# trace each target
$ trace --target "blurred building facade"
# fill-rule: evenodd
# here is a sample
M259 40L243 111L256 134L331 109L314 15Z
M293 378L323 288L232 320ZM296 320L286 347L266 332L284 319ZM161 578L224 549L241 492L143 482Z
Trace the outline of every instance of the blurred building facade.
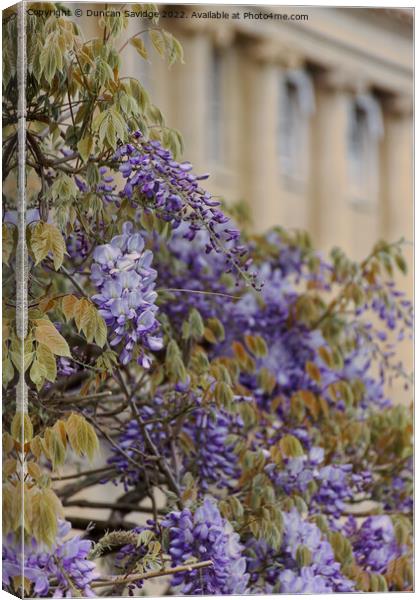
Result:
M153 100L162 110L168 123L181 131L185 141L185 154L198 171L210 172L209 188L229 201L245 201L250 209L255 230L262 231L276 224L309 230L318 247L326 250L338 244L354 258L363 258L378 237L393 240L403 236L412 241L413 207L413 23L411 10L337 8L205 6L182 6L185 12L226 10L231 14L240 11L242 18L233 20L195 19L165 19L163 25L177 36L184 48L185 64L168 68L154 58L148 66L133 51L125 68L143 76ZM244 19L243 14L254 11L309 15L307 20L284 21ZM137 26L130 22L130 31Z
M185 62L168 68L154 50L150 49L148 61L144 61L130 45L124 50L123 67L125 74L139 77L169 124L181 131L185 144L185 157L192 161L196 171L210 172L209 189L229 202L245 201L250 209L254 228L263 231L276 224L309 230L318 247L327 250L337 243L354 258L362 258L376 239L413 238L413 10L407 9L259 6L166 5L167 9L190 18L163 18L160 24L176 35L183 45ZM262 12L300 15L300 20L254 19L243 15ZM125 37L149 26L150 22L130 18ZM191 18L191 14L223 11L231 15L230 19ZM83 28L93 33L98 24L95 18L86 19ZM240 19L231 18L234 13L240 13Z

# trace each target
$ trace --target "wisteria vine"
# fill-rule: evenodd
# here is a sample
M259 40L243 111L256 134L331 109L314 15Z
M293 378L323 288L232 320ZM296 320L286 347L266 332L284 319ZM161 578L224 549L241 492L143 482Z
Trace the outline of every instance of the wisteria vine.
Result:
M85 41L70 17L28 18L28 122L27 171L32 185L25 236L28 253L28 333L23 345L16 332L15 282L18 224L14 194L5 187L3 228L4 320L3 357L4 426L3 445L3 589L18 596L82 597L154 594L153 580L162 585L157 593L191 595L405 591L412 590L413 430L411 407L398 401L393 382L410 391L410 368L399 359L401 344L412 335L412 304L395 283L395 270L406 272L403 242L378 241L364 261L355 263L336 247L328 256L314 250L308 235L276 227L260 236L249 232L203 187L208 175L194 175L192 164L183 159L180 133L169 128L139 80L119 77L121 58L115 43L128 24L117 15L101 21L102 39ZM4 179L10 183L16 163L16 74L13 60L16 20L5 24L4 122ZM183 58L180 43L156 22L150 29L133 36L120 49L132 46L143 60L148 53L139 36L147 33L156 51L170 63ZM16 410L17 385L27 388L28 413Z

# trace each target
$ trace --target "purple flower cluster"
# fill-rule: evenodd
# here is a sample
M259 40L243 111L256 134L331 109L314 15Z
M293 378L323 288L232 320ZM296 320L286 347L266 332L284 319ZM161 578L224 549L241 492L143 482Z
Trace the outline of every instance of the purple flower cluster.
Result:
M219 488L229 488L238 476L237 463L237 458L232 445L227 444L226 439L233 430L233 417L221 411L210 413L202 407L193 412L192 418L187 421L183 430L193 442L194 450L191 456L184 461L184 469L195 473L201 489L205 493L212 484Z
M354 591L354 583L342 574L340 564L335 560L333 549L316 525L304 519L295 509L288 513L283 513L284 531L282 544L280 550L276 552L264 542L253 539L247 546L249 555L248 562L248 569L251 574L252 591L263 593L314 593L347 592ZM308 564L302 564L299 559L299 554L304 548L309 556ZM265 576L262 585L258 577L262 571Z
M345 507L345 503L353 498L372 482L371 472L363 471L360 473L353 473L353 466L350 464L331 464L320 468L318 477L319 487L313 498L313 505L316 505L327 513L335 517L340 517Z
M376 295L370 304L371 308L375 311L388 330L395 331L399 325L399 333L400 339L403 339L405 330L411 330L413 326L413 308L412 304L407 298L405 294L399 290L395 289L395 282L391 281L386 283L387 294ZM382 338L387 337L383 334Z
M216 411L210 412L198 406L195 410L191 411L183 425L182 434L189 439L192 450L184 452L180 469L181 476L187 472L192 472L203 494L212 486L219 488L230 487L237 476L237 458L232 446L226 443L227 436L232 433L234 417L222 411ZM143 467L139 466L147 463L147 459L141 459L141 453L147 454L146 445L137 421L133 419L128 422L118 440L118 446L122 450L112 449L108 463L114 465L119 473L126 489L135 485L143 476ZM153 406L141 406L140 413L145 421L154 420L145 426L155 444L164 455L169 456L170 450L167 431L161 422L155 420L157 416L161 418L168 415L167 409L162 405L162 399L156 396ZM129 460L129 457L138 463L138 467Z
M23 557L21 543L15 539L13 535L9 534L3 544L3 585L8 589L13 577L21 578L23 564L23 574L33 585L32 593L36 596L44 597L52 593L54 597L95 597L90 585L95 577L95 564L86 558L91 548L92 541L82 539L78 536L65 540L71 528L70 522L60 521L56 543L52 549L37 543L33 538L29 543L25 544Z
M133 233L132 223L125 223L121 234L112 238L111 242L97 247L93 255L94 261L91 268L91 279L100 292L91 298L99 307L99 311L112 333L110 344L114 346L124 342L120 357L122 364L127 364L132 358L136 346L138 354L138 363L147 368L151 365L151 358L144 352L144 348L154 351L161 350L163 343L156 317L157 308L155 301L158 295L154 289L157 273L151 266L153 256L151 250L144 250L144 241L140 233Z
M85 193L91 192L99 194L103 197L105 201L109 202L113 202L115 199L115 193L116 186L112 185L114 181L114 177L109 173L107 167L99 167L99 174L100 180L96 185L90 186L84 181L78 177L75 177L75 182L80 192Z
M385 572L389 562L404 553L404 549L397 542L392 521L390 517L386 515L379 515L367 518L358 530L354 520L347 524L347 529L355 540L353 544L353 550L358 564L374 572L381 573Z
M119 449L112 448L110 457L108 463L114 466L118 472L122 482L126 490L130 487L135 486L144 476L144 468L150 465L147 459L147 448L137 420L133 419L126 424L124 429L118 439L117 445ZM153 442L164 456L169 454L168 435L164 428L163 423L159 421L155 421L152 423L147 423L145 426ZM153 406L142 406L139 410L142 419L146 422L157 417L158 414L161 419L167 415L167 412L160 397L156 395Z
M226 519L222 518L215 502L211 497L206 497L202 505L192 513L190 509L186 508L181 511L170 513L162 523L163 527L167 527L169 532L169 551L172 561L172 565L176 566L194 558L200 561L211 560L214 566L198 571L184 572L175 575L172 580L172 585L178 593L183 595L200 594L246 594L249 575L246 572L246 562L238 534L234 532L232 526Z
M398 475L391 476L388 481L383 482L379 482L378 489L375 490L375 498L383 502L384 510L399 512L409 514L413 512L413 479L414 473L413 456L410 456L400 468Z
M115 559L115 566L124 572L128 573L136 571L136 566L144 560L148 553L148 546L140 540L140 534L136 543L127 543L120 548L116 554ZM129 596L133 596L135 589L142 589L145 581L141 579L137 579L137 580L127 585ZM152 520L147 520L148 527L139 526L130 531L133 534L139 534L144 530L153 531L155 524Z
M223 307L229 307L231 301L229 295L236 295L240 282L231 277L226 278L226 262L222 254L204 252L208 235L205 231L198 231L194 239L190 241L184 237L188 230L187 224L182 223L173 233L170 240L162 246L158 237L153 238L154 251L158 256L160 266L159 277L163 287L173 290L194 290L194 292L171 292L176 296L176 301L170 301L165 304L165 312L176 326L188 317L188 311L194 307L199 311L203 318L208 318L217 316L223 311ZM211 290L211 294L203 293ZM188 296L188 302L185 301Z
M247 252L245 247L236 243L240 235L239 231L230 224L230 220L220 209L220 202L216 200L200 186L200 181L208 178L208 175L199 176L192 174L192 165L188 162L180 163L174 160L171 152L163 147L158 141L147 141L140 132L135 132L132 143L125 144L118 149L115 155L116 160L126 159L121 162L119 170L127 181L120 196L132 199L137 195L159 214L162 219L171 223L173 228L178 227L182 221L188 223L188 231L183 235L192 242L198 232L204 230L207 234L206 252L224 253L228 267L244 273L248 272L251 262L246 256ZM226 244L234 242L227 250ZM250 274L251 280L254 274Z
M67 252L73 261L76 267L78 266L77 262L82 262L89 256L92 246L88 236L83 230L79 223L75 223L74 228L71 234L67 237L66 242L66 246Z
M345 502L352 498L371 482L371 476L369 472L353 473L353 468L351 464L329 464L321 466L324 459L324 450L320 447L313 446L310 450L308 455L292 458L286 458L284 466L280 470L272 463L266 466L266 470L276 486L287 495L291 495L295 493L302 494L306 499L311 512L320 510L329 515L339 518L345 506Z

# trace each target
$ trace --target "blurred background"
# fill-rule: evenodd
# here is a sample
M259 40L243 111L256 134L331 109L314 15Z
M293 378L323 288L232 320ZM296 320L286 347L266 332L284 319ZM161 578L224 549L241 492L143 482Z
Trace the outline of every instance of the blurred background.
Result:
M185 63L168 69L151 50L148 64L131 49L127 49L123 68L142 79L153 100L162 110L169 125L180 129L185 141L185 156L194 163L196 170L210 172L209 188L230 202L244 201L249 207L254 228L260 231L276 224L307 229L322 250L338 244L355 258L363 258L378 237L393 239L403 236L412 239L412 179L413 11L401 9L367 9L285 7L281 6L251 7L198 5L171 7L180 14L224 11L230 14L241 13L241 19L165 18L160 23L176 35L184 47ZM303 17L307 20L281 21L243 18L249 12L273 12ZM137 19L130 19L129 33L139 31Z
M410 276L399 277L398 284L412 298L413 228L413 9L212 5L159 5L160 11L175 17L161 18L160 24L179 39L184 49L184 63L168 67L152 47L146 35L141 35L148 49L148 60L143 60L130 44L123 51L124 74L138 77L164 115L169 126L179 129L185 141L184 157L194 164L195 171L211 173L206 187L229 203L243 202L248 209L251 229L261 232L274 225L307 229L318 249L326 251L339 244L352 259L363 260L379 237L393 242L404 236L410 243L405 247ZM98 15L79 19L86 38L100 35ZM131 17L124 39L150 27L151 22ZM122 9L120 4L71 4L87 10ZM401 355L408 371L412 371L412 346L408 341ZM262 19L262 13L289 15L288 20ZM203 16L224 11L230 18L214 19ZM139 5L127 4L123 7L139 10Z
M413 241L413 10L369 8L201 5L161 5L160 9L185 17L161 19L161 25L176 35L183 45L185 63L168 68L151 47L146 62L129 46L124 50L123 67L127 75L139 77L170 125L180 130L185 140L185 157L192 161L197 171L210 172L209 188L228 202L244 201L249 208L253 230L262 231L274 225L307 229L320 249L328 250L337 243L355 259L363 258L378 238L394 240L402 236ZM257 19L244 16L261 12L286 14L298 20ZM150 22L130 17L127 36L150 26ZM98 32L98 17L81 18L85 34ZM199 18L192 14L227 11L231 19ZM98 11L106 5L94 4L90 7ZM108 4L107 8L118 9L119 4ZM232 19L234 13L239 13L240 19Z

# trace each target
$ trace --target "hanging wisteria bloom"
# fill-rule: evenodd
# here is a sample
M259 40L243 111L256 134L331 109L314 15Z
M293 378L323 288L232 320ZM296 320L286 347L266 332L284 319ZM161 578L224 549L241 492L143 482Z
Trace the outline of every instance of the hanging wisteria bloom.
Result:
M189 559L195 558L200 561L211 560L214 565L200 572L185 572L174 575L171 585L182 594L246 594L249 575L246 572L246 560L242 554L243 548L239 540L239 535L235 533L229 522L221 516L214 499L208 496L200 507L193 513L187 507L181 511L170 513L161 524L169 529L169 553L172 559L173 566L183 563Z
M389 562L404 553L405 549L397 542L394 527L391 518L387 515L378 515L367 518L363 523L358 530L354 520L347 524L347 532L353 535L355 539L353 547L356 558L359 564L374 572L383 573L386 569Z
M120 358L122 364L126 364L132 359L135 348L138 354L138 363L147 369L152 361L143 349L158 351L164 346L156 317L157 313L155 283L157 273L151 266L153 255L151 251L144 249L144 241L140 233L133 233L133 224L124 223L121 234L112 238L111 242L97 247L93 255L94 261L91 268L91 279L100 292L92 297L111 332L111 346L116 346L122 343Z
M189 450L182 453L179 467L181 476L188 472L194 475L203 493L213 486L219 488L230 487L238 476L237 457L233 450L233 446L226 441L227 437L233 430L234 424L240 426L239 418L219 410L215 410L210 413L201 407L199 401L196 408L192 410L184 422L180 432L183 438L189 442ZM125 426L124 430L118 439L118 448L112 448L108 463L115 467L126 489L136 485L144 476L144 465L139 463L139 456L147 454L147 447L138 423L136 419L132 419ZM152 421L144 426L154 443L163 455L170 456L170 441L162 421L169 416L168 408L163 405L162 398L155 396L152 406L141 406L139 411L144 421ZM146 458L142 461L150 467Z
M315 524L304 519L296 510L283 514L284 531L280 551L275 551L264 541L251 540L247 546L248 556L248 570L251 574L252 589L254 593L313 593L346 592L354 591L354 583L342 574L340 565L335 559L332 547ZM266 570L263 583L259 582L259 576Z
M227 436L232 432L235 419L230 415L218 410L210 413L202 407L193 412L192 418L187 421L184 428L184 432L190 439L194 448L193 452L185 460L186 469L196 474L197 479L204 493L210 486L215 485L220 489L230 487L234 479L238 476L237 457L234 452L232 445L227 443Z
M145 458L147 453L147 446L143 435L136 419L132 419L125 425L124 429L118 439L118 446L111 448L111 455L107 462L116 468L120 479L126 489L136 485L139 481L145 477L144 470L145 466L150 467L150 462ZM168 436L163 424L163 418L168 417L168 412L166 408L163 404L162 398L156 395L151 406L140 406L139 413L146 423L149 420L153 422L144 425L153 442L162 454L166 456L170 451L170 446Z
M139 131L134 133L132 142L121 146L117 151L114 158L118 160L124 159L118 169L127 180L121 196L134 199L136 194L147 203L166 221L171 223L173 228L177 228L182 222L189 224L185 237L192 242L198 232L204 230L207 235L205 251L208 253L213 251L224 254L227 268L238 271L255 284L255 274L249 272L251 261L244 246L236 243L240 236L240 232L232 226L229 218L220 209L220 201L216 200L198 184L209 175L198 176L193 174L191 163L175 161L170 150L164 148L159 141L146 140ZM228 247L229 241L234 243Z
M33 538L29 543L25 544L22 557L22 544L9 535L7 541L3 545L3 585L7 589L13 577L26 577L33 586L32 593L39 598L51 595L58 598L63 597L95 597L90 585L95 577L95 563L86 559L92 545L91 541L82 539L78 536L64 540L72 528L68 521L60 521L57 538L54 546L50 548L44 544L38 544Z

